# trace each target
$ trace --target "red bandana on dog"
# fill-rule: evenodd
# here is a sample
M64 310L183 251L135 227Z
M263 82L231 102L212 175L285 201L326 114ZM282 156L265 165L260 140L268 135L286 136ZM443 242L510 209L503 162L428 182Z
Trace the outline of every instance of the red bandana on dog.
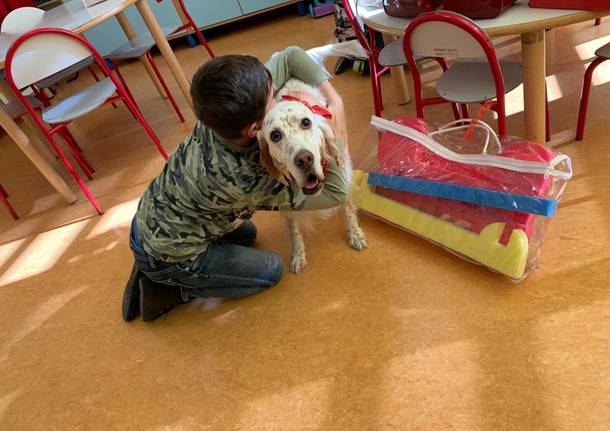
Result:
M295 101L300 103L306 106L309 110L315 114L323 117L330 120L332 119L332 114L325 108L320 105L311 105L307 102L300 99L296 97L288 95L283 95L281 100L291 101Z

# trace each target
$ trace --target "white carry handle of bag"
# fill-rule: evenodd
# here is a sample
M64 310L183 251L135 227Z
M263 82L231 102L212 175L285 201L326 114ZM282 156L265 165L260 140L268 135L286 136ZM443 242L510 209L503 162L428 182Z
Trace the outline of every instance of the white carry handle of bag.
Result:
M371 125L380 129L385 130L412 140L422 145L432 152L445 159L465 164L494 167L518 172L538 174L555 177L567 181L573 176L571 161L567 155L558 155L548 163L522 160L487 154L459 154L445 147L439 143L431 136L421 132L413 128L390 121L379 117L373 116L371 120ZM556 168L561 165L567 170L560 170Z
M492 137L498 149L498 154L502 153L503 149L498 136L491 126L484 122L476 119L467 119L455 120L442 126L436 131L429 133L429 136L433 136L455 131L466 130L472 127L486 130L486 141L481 154L487 154L487 150L489 145L490 140ZM453 126L456 124L462 124L459 126Z

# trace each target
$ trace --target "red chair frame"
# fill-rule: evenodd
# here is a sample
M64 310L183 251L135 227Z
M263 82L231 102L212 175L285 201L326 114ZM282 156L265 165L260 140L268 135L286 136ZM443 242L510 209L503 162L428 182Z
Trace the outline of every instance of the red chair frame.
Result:
M189 28L193 30L197 36L201 44L204 46L211 58L215 58L215 54L207 42L207 41L198 27L192 18L184 4L183 0L176 0L185 18L187 19L188 23L184 24L177 29L172 35ZM164 0L156 0L158 4Z
M421 77L414 58L410 43L413 32L419 25L429 22L439 21L451 24L465 31L473 37L479 44L482 48L490 65L496 88L496 105L495 109L498 115L498 130L501 137L506 136L505 91L505 87L504 80L497 56L493 45L485 33L478 27L466 19L456 14L444 12L428 12L417 16L409 25L405 32L403 43L403 47L413 78L415 92L417 115L420 118L424 118L424 107L449 102L441 97L423 98ZM467 109L464 104L462 107L464 115L467 115Z
M507 133L506 126L505 90L504 79L494 46L484 31L467 19L456 13L436 11L419 14L408 26L403 37L403 47L414 81L417 116L424 119L424 107L449 102L441 97L423 98L421 78L410 45L411 36L414 30L423 23L434 21L441 21L454 25L470 34L481 46L491 67L496 87L496 104L492 108L498 115L498 133L500 137L505 137ZM546 141L550 140L550 119L547 95L545 91L545 119ZM463 119L470 116L467 104L461 104ZM457 109L453 103L454 107L454 115Z
M164 159L168 160L168 155L159 140L131 97L120 81L110 70L93 45L81 36L67 30L56 28L39 28L23 34L12 44L7 53L5 65L7 82L15 95L20 101L34 120L68 170L72 175L83 192L99 214L103 214L103 210L61 149L53 135L59 134L66 143L70 151L87 176L91 178L92 169L80 153L78 145L66 127L71 121L55 125L48 129L41 116L27 101L15 83L12 71L12 64L16 51L24 42L33 37L43 34L59 34L73 39L88 48L100 69L113 83L116 88L117 95L109 98L104 104L111 104L118 101L123 101L132 114L142 125Z
M361 45L367 52L369 56L369 63L371 80L373 93L374 109L376 116L381 116L381 112L383 108L382 91L380 79L383 74L390 70L390 66L381 66L378 61L378 57L382 49L377 46L377 32L368 27L369 37L368 41L361 28L359 22L354 13L348 0L343 0L344 9L357 38ZM441 58L435 58L443 70L447 70L446 62ZM456 105L452 104L453 111L456 119L460 118Z
M600 64L608 60L607 58L597 57L588 67L585 73L582 92L576 135L576 140L580 141L583 139L589 101L593 73Z
M13 218L14 220L18 220L19 218L18 214L16 212L8 200L9 195L8 194L4 188L0 184L0 199L6 208Z
M375 115L380 116L383 109L382 93L380 77L387 72L391 68L388 66L381 66L378 62L378 57L381 50L377 45L376 40L376 32L369 28L369 41L366 37L361 28L360 23L354 14L348 0L343 0L343 6L349 21L355 33L357 39L363 48L367 51L368 55L373 97Z

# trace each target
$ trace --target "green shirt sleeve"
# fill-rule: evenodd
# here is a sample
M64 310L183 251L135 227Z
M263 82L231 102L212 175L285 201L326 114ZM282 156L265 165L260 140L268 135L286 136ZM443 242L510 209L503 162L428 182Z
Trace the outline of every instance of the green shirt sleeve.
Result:
M265 65L270 72L273 80L274 87L277 89L281 88L290 78L296 78L312 86L317 87L328 78L317 63L301 48L295 46L291 46L273 56Z

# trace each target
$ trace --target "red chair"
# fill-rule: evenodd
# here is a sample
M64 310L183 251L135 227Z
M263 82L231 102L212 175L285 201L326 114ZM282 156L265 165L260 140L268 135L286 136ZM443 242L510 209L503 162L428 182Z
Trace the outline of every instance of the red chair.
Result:
M580 141L583 139L589 100L592 78L593 73L598 66L610 58L610 42L600 48L595 53L596 57L594 61L590 64L585 73L578 120L576 136L576 140Z
M18 214L15 211L8 200L9 195L8 194L1 184L0 185L0 199L6 208L13 218L14 220L18 220L19 218Z
M111 72L95 48L83 37L63 29L42 28L33 30L21 36L12 44L7 53L5 67L8 84L16 96L26 109L99 214L104 212L66 156L55 139L55 135L61 136L75 160L88 178L92 177L93 170L82 154L78 145L67 127L72 121L106 104L122 101L141 124L165 160L169 157L155 134L121 83ZM97 65L106 77L102 80L76 93L40 110L36 110L20 91L25 88L42 79L83 60L89 57L93 57Z
M418 16L407 27L403 40L403 47L414 81L417 116L424 119L424 107L444 103L456 103L461 105L463 118L469 117L468 103L481 103L495 99L495 110L498 115L498 129L500 138L506 136L505 94L522 85L522 63L498 60L493 44L481 28L473 21L459 14L447 11L425 13ZM442 55L446 57L458 58L443 74L439 79L436 86L439 97L423 98L421 77L415 60L417 56ZM547 140L549 139L548 110L547 105Z
M381 116L381 112L383 108L382 92L380 80L381 76L387 72L392 66L402 66L408 63L402 47L402 39L395 40L386 45L382 50L377 44L377 38L378 34L371 28L366 29L369 36L368 41L365 32L365 25L359 18L357 11L357 7L353 0L343 0L344 9L357 38L361 45L369 55L369 63L373 94L374 106L374 111L376 116ZM444 59L437 57L431 57L439 63L444 72L448 69ZM455 118L459 119L460 115L456 105L452 104ZM416 57L417 61L424 57Z

